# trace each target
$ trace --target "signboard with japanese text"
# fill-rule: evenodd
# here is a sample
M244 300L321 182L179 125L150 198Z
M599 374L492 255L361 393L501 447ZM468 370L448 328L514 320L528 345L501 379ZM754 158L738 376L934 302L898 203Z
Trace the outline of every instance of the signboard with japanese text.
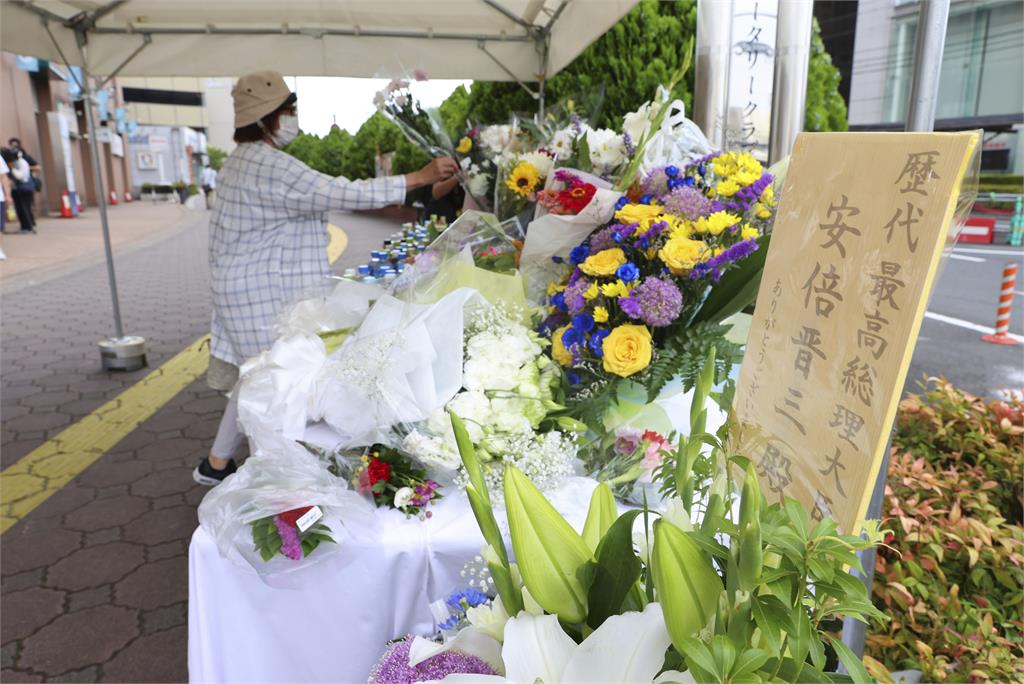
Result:
M732 47L729 70L728 105L728 120L726 130L726 148L746 151L762 162L767 162L768 154L774 70L778 0L733 0Z
M976 175L977 133L804 133L798 137L783 187L734 402L736 421L733 436L738 452L752 458L768 500L792 497L805 505L813 518L834 517L844 532L857 532L858 522L865 517L932 285L945 247L953 245L960 206L969 205L970 184L963 183L970 167Z

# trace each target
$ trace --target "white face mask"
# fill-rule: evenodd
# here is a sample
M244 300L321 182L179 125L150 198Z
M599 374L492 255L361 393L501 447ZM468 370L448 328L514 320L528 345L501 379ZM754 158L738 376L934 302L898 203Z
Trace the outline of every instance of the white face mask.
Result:
M290 115L281 115L279 118L279 128L271 137L276 146L280 148L286 145L297 137L299 130L298 120L296 116Z

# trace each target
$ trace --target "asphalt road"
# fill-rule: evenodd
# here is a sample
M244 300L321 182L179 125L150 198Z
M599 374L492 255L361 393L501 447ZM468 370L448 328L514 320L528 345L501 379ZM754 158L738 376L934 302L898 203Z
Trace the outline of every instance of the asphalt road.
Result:
M1000 396L1007 391L1024 392L1024 343L1012 346L985 343L979 338L993 327L1004 265L1010 262L1018 263L1018 274L1010 326L1011 333L1024 337L1024 249L1003 246L963 244L958 246L947 260L936 284L920 334L907 378L906 391L915 391L924 376L944 376L961 388L976 394L993 397ZM989 329L980 332L979 326Z

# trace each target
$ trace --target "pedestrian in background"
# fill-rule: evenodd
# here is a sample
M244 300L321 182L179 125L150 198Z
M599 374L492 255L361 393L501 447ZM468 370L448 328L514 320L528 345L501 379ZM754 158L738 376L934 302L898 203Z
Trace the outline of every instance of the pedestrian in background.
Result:
M235 385L241 363L267 349L275 342L274 324L284 307L312 289L325 285L334 274L327 257L328 234L325 220L328 211L378 208L403 203L408 191L450 179L459 168L452 158L438 158L414 173L355 181L320 173L281 150L299 134L295 93L290 92L280 72L264 71L241 76L232 91L235 113L235 148L221 167L216 202L210 222L209 260L212 292L211 356L207 379L211 388L226 392ZM215 485L236 470L233 456L244 440L238 428L237 394L232 394L208 457L204 457L192 475L198 484Z
M212 209L214 198L214 192L216 188L217 171L208 165L203 167L201 178L201 183L206 201L206 205L208 209Z
M33 205L35 187L32 181L30 162L31 156L26 160L25 155L12 147L3 151L4 160L9 168L8 175L13 203L20 226L20 232L24 234L35 232L35 223Z
M0 155L0 237L5 231L8 209L11 209L13 203L10 188L10 180L8 176L10 169L2 155ZM6 256L0 244L0 261L6 260Z

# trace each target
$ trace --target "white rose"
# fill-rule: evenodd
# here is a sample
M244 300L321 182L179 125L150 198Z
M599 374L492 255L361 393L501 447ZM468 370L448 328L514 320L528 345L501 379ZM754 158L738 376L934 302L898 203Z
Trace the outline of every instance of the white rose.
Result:
M407 506L410 502L414 495L414 490L409 487L402 487L395 492L394 499L394 506L401 509Z
M609 129L600 129L589 131L587 139L590 150L591 163L601 172L607 172L619 165L625 160L625 149L622 137Z
M484 173L480 173L470 177L467 184L468 186L468 192L475 197L482 197L487 194L490 176Z

